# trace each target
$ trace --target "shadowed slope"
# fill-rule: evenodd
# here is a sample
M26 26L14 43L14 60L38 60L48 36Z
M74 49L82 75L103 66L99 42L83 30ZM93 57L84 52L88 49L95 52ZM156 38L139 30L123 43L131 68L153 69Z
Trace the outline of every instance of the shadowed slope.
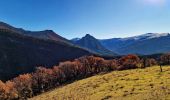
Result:
M17 75L22 73L29 72L33 71L35 67L40 66L40 65L49 67L55 65L60 62L62 61L74 59L85 55L89 55L92 54L85 50L66 43L65 42L48 40L40 39L35 38L21 35L17 33L12 32L8 30L0 30L0 79L5 79L5 80L16 76Z

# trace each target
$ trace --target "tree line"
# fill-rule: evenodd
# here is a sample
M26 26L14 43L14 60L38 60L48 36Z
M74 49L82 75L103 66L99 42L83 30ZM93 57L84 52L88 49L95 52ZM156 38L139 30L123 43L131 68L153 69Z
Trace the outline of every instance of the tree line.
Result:
M19 75L19 76L13 79L6 82L4 82L0 81L0 100L9 100L26 99L34 96L49 90L55 87L63 85L73 81L81 79L95 75L104 72L108 72L118 70L123 70L139 68L144 68L159 64L159 62L152 58L141 58L136 55L129 55L119 58L110 60L106 60L100 57L88 56L81 57L72 61L68 61L60 63L58 66L54 66L53 68L37 67L34 73ZM170 54L165 54L160 57L160 61L161 61L163 65L170 64Z

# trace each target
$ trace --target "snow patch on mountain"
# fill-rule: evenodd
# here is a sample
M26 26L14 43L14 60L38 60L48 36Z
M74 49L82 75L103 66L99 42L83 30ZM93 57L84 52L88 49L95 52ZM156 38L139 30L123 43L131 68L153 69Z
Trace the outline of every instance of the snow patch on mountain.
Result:
M157 38L170 35L169 33L147 33L145 34L144 34L136 36L124 38L119 39L123 41L130 40L144 40L148 39Z

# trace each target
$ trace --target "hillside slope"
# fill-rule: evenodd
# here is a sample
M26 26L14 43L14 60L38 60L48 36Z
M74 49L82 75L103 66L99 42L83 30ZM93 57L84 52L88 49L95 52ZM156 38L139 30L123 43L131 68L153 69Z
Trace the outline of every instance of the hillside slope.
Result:
M152 67L144 69L138 69L122 71L116 71L103 75L99 75L82 80L73 83L53 90L53 91L48 92L38 96L31 99L29 100L109 100L159 100L169 100L170 98L170 67L164 67L162 73L160 73L159 66L154 66L156 67Z
M90 55L91 53L85 50L68 44L64 42L63 42L48 40L39 39L31 37L21 35L17 33L14 33L8 30L0 30L0 80L7 80L16 76L19 74L24 73L31 72L38 66L42 66L49 67L58 64L58 63L63 61L70 60L86 55Z

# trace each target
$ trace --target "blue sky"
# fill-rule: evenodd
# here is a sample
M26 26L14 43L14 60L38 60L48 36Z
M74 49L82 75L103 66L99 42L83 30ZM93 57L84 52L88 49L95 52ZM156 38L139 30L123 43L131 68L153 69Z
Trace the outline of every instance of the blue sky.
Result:
M104 38L123 37L132 36L149 32L170 32L170 0L0 0L0 20L15 26L17 27L21 27L28 30L38 30L51 29L60 35L69 39L76 37L81 37L86 34L90 34L98 38Z

